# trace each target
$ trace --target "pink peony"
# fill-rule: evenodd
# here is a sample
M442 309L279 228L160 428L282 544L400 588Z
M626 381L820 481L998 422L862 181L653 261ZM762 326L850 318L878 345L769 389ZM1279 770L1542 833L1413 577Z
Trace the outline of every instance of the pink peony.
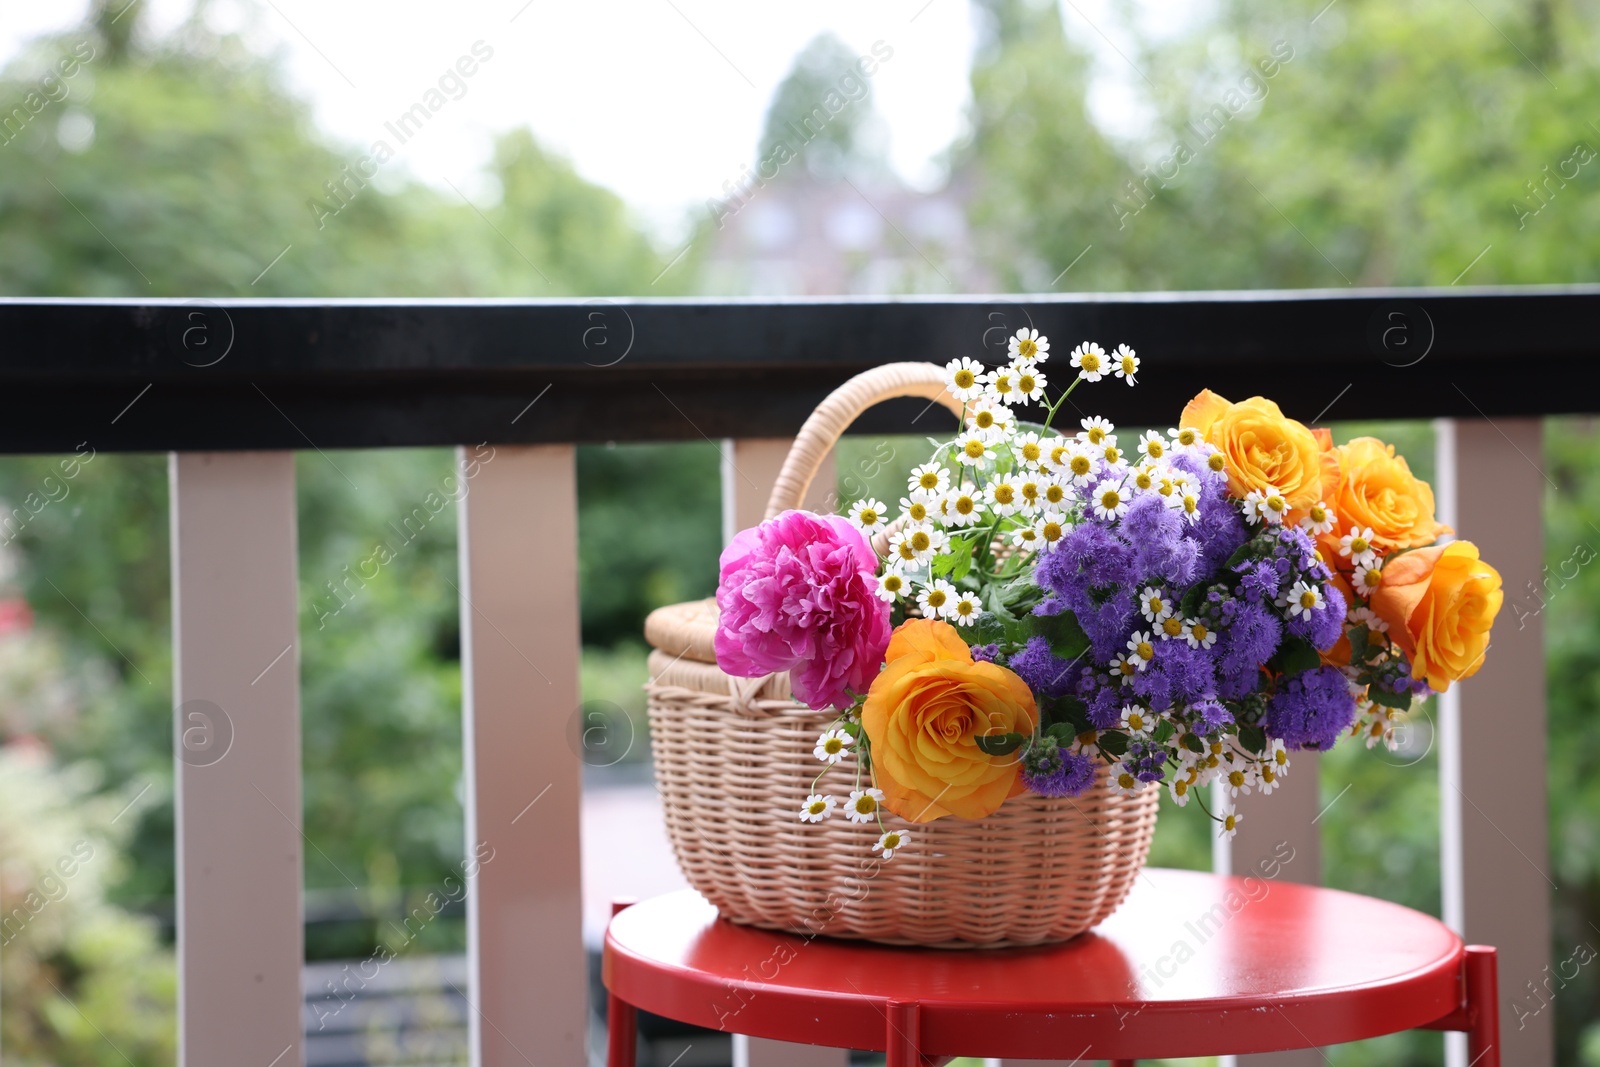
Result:
M848 691L864 693L881 669L890 636L890 606L876 596L876 556L866 536L844 518L791 510L737 535L721 554L717 600L721 617L714 642L718 665L730 675L748 677L789 670L794 694L811 708L846 707L852 702Z

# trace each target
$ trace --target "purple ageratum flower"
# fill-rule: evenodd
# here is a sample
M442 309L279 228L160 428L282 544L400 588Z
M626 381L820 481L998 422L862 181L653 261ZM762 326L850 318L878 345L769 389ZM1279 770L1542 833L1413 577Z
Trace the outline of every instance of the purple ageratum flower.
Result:
M1078 524L1063 537L1054 551L1045 554L1036 566L1035 577L1040 586L1062 598L1076 613L1077 603L1086 601L1091 591L1131 587L1135 579L1132 569L1133 555L1127 544L1100 523L1091 521Z
M1021 650L1010 657L1009 668L1025 682L1036 696L1048 698L1062 696L1073 688L1074 663L1053 655L1046 637L1034 636L1029 639Z
M796 697L814 709L849 706L851 692L864 692L881 670L890 635L890 605L876 597L877 557L865 535L844 518L791 510L737 535L722 553L717 601L721 614L713 643L719 667L732 676L751 677L788 670Z
M1268 735L1282 739L1288 748L1327 750L1353 722L1356 712L1354 697L1350 694L1343 675L1337 668L1324 666L1287 678L1268 704L1266 726Z
M1197 722L1201 733L1211 733L1233 723L1233 716L1226 707L1214 699L1199 701L1189 709L1197 716Z
M1251 689L1255 687L1257 670L1277 651L1283 635L1282 625L1275 612L1262 605L1241 603L1219 644L1223 651L1217 665L1220 682L1229 676L1248 675Z
M1217 655L1215 649L1191 648L1183 639L1172 639L1157 643L1155 660L1145 672L1158 671L1168 679L1171 689L1171 698L1174 703L1191 703L1212 696L1217 688L1213 662Z
M1346 602L1340 590L1330 583L1323 583L1321 588L1322 602L1318 608L1290 620L1288 628L1290 633L1304 638L1319 650L1327 651L1338 641L1343 631L1343 625L1346 614Z
M1121 761L1122 765L1140 781L1148 783L1161 781L1164 776L1168 751L1165 747L1150 741L1135 740L1131 742Z
M1240 582L1240 592L1244 598L1258 604L1265 602L1270 604L1278 596L1281 588L1283 577L1269 561L1257 561L1239 564L1238 569L1242 576Z
M1113 681L1108 681L1087 700L1087 715L1092 726L1098 730L1110 729L1116 726L1120 720L1121 708L1126 701L1120 684Z
M971 646L971 653L975 662L994 662L999 652L998 642L980 645Z
M1095 763L1091 758L1061 749L1054 740L1048 738L1035 748L1039 750L1036 756L1033 751L1024 759L1023 782L1033 792L1049 797L1074 797L1082 794L1094 783L1096 771Z

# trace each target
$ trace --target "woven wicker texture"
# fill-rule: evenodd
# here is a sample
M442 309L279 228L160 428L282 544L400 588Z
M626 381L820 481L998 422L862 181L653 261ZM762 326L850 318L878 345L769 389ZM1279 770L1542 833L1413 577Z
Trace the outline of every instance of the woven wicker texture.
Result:
M651 645L648 709L656 775L672 847L687 880L732 921L773 929L892 943L954 948L1026 945L1065 940L1101 922L1119 906L1144 864L1154 830L1160 790L1123 797L1102 777L1081 797L1052 799L1028 793L1012 798L989 818L910 824L884 811L883 827L908 831L911 845L883 862L870 850L881 832L876 823L852 824L838 812L819 825L799 822L799 810L823 765L812 755L817 736L836 716L810 710L792 699L786 673L751 679L728 677L714 663L715 603L700 601L658 609L645 623ZM889 364L854 378L824 401L799 434L769 503L768 516L798 506L823 456L862 410L889 396L921 396L960 411L942 387L942 373L931 364ZM843 798L856 776L853 756L828 770L819 789Z

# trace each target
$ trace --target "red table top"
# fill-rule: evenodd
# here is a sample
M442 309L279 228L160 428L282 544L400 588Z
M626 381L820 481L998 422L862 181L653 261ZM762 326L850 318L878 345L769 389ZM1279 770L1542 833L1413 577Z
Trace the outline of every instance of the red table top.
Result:
M1066 1059L1090 1050L1099 1058L1217 1055L1339 1043L1426 1025L1461 1005L1463 942L1438 920L1392 903L1316 886L1149 868L1118 912L1096 929L1061 945L1005 950L938 950L894 947L766 931L719 920L714 909L692 890L669 894L632 906L614 917L605 939L604 980L609 990L639 1008L693 1024L761 1037L877 1051L885 1049L887 1004L919 1003L924 1054Z

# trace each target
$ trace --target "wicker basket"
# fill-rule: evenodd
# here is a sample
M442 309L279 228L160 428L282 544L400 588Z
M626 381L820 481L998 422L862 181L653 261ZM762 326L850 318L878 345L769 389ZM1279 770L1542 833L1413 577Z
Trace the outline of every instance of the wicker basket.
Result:
M645 633L652 646L648 709L658 786L675 855L688 881L732 921L783 931L952 948L1027 945L1067 940L1104 920L1119 906L1146 860L1157 813L1159 790L1123 797L1108 785L1104 771L1095 786L1078 798L1047 799L1028 792L1010 799L991 816L976 821L949 817L914 826L884 811L884 826L911 831L911 845L885 863L869 851L880 829L834 817L820 824L802 824L797 812L821 766L812 753L818 734L835 718L831 712L814 712L792 699L786 673L755 679L732 678L716 668L712 642L718 613L713 601L662 607L648 618ZM860 412L886 398L915 395L961 409L943 390L941 372L931 364L903 363L880 367L854 378L828 397L803 427L772 492L768 516L799 505L823 457ZM853 781L853 757L831 769L823 784Z

